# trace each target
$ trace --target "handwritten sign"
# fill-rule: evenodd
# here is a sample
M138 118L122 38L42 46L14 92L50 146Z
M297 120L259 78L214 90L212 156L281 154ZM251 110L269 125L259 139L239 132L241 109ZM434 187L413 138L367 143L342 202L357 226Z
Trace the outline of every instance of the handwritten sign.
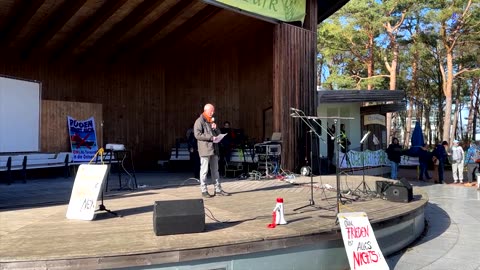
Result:
M349 262L350 269L355 270L359 270L366 269L370 270L375 269L390 269L379 247L370 223L365 212L352 212L350 213L339 213L337 216L341 229L344 244Z
M108 165L86 164L79 165L79 167L76 175L66 216L69 219L89 220L93 220L95 216L95 212L101 191L102 191L103 184L107 176L108 169Z

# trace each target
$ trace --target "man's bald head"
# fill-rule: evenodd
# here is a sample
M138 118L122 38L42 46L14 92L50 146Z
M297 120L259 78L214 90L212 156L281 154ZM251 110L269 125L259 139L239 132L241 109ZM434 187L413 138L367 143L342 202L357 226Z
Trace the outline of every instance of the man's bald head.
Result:
M204 107L204 111L208 116L212 117L214 113L215 109L213 105L211 104L206 104Z

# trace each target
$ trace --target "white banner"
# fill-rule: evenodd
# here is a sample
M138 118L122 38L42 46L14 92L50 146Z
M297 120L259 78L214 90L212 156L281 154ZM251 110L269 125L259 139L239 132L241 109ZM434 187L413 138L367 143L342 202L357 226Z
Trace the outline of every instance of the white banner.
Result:
M337 216L341 229L344 244L347 255L349 261L350 269L355 270L379 270L390 269L379 247L372 228L367 216L365 212L351 212L349 213L339 213Z
M390 163L384 150L379 150L373 151L367 150L363 151L364 152L351 150L347 152L347 158L344 153L339 153L339 160L340 168L363 168L363 166L368 167L377 167L381 166L390 165Z

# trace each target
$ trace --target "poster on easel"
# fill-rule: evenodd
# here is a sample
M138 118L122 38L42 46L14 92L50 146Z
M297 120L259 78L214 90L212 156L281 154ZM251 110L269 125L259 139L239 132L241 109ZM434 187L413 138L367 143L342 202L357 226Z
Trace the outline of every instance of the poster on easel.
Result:
M86 162L90 161L98 150L97 138L96 137L95 122L93 117L90 117L89 119L81 121L73 118L74 117L67 116L68 128L71 146L72 156L74 162Z
M67 219L88 220L92 220L95 218L95 214L104 184L108 175L108 165L92 164L83 164L79 166L75 179L66 215Z
M389 267L381 251L366 213L364 212L347 212L345 213L338 213L337 217L340 225L343 240L349 263L351 270L389 270Z

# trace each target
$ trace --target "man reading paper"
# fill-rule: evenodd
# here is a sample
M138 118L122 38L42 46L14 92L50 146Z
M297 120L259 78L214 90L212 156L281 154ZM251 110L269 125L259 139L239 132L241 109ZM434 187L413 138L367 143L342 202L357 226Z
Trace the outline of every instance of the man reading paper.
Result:
M218 166L219 148L218 143L225 135L221 136L220 131L217 127L213 117L215 109L212 104L205 104L203 112L195 122L194 127L194 135L197 140L200 159L200 186L202 194L202 197L207 198L213 197L209 193L207 188L206 181L209 167L210 169L212 179L215 184L215 190L213 195L229 196L230 194L224 191L221 186Z

